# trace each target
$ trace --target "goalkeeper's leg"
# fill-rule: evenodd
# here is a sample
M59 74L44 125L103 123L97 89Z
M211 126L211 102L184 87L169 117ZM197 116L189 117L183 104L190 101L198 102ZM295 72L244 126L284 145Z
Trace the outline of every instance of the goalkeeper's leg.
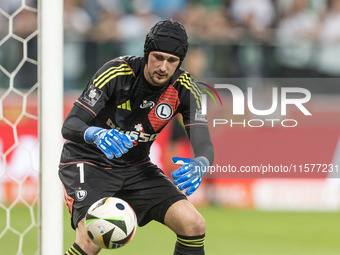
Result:
M201 255L205 254L204 250L205 228L205 222L203 218L200 214L190 202L186 200L180 200L173 204L168 210L165 216L164 223L170 228L177 234L177 239L175 248L174 255Z
M68 249L64 255L75 255L73 254L82 255L92 255L97 254L99 253L101 249L92 242L88 236L86 232L84 221L84 217L78 224L77 228L76 229L76 239L74 244Z

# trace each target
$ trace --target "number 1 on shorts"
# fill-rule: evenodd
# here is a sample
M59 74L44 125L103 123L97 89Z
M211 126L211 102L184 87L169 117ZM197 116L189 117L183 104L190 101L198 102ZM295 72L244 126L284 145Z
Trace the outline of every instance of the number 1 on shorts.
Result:
M77 166L79 169L80 179L80 183L84 183L84 163L78 163Z

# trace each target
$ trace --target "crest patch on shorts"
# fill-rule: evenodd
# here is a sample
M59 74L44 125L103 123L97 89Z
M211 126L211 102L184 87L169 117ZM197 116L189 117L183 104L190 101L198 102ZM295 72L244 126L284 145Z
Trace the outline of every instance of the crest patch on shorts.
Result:
M81 201L85 199L87 195L87 191L85 190L80 190L82 189L78 190L75 192L75 196L77 201Z

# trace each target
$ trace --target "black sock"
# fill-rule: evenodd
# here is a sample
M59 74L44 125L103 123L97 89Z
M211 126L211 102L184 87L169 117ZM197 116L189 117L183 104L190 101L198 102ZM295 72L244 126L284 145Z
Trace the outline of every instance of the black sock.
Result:
M75 242L65 253L64 255L87 255L87 253L85 253Z
M203 255L205 254L204 250L204 246L205 234L198 236L185 236L177 235L177 240L175 248L174 255Z

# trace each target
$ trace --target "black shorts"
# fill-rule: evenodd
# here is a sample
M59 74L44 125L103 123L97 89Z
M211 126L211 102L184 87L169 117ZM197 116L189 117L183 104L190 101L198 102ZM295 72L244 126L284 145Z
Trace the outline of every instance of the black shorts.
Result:
M169 207L175 202L186 198L170 180L164 175L163 171L153 164L149 162L141 165L124 168L119 168L115 169L98 166L91 163L83 162L74 162L66 164L60 164L59 176L64 186L65 198L71 214L71 226L75 229L79 221L84 218L89 207L100 198L114 196L122 199L129 203L136 213L138 225L143 226L153 220L163 223L165 215Z

